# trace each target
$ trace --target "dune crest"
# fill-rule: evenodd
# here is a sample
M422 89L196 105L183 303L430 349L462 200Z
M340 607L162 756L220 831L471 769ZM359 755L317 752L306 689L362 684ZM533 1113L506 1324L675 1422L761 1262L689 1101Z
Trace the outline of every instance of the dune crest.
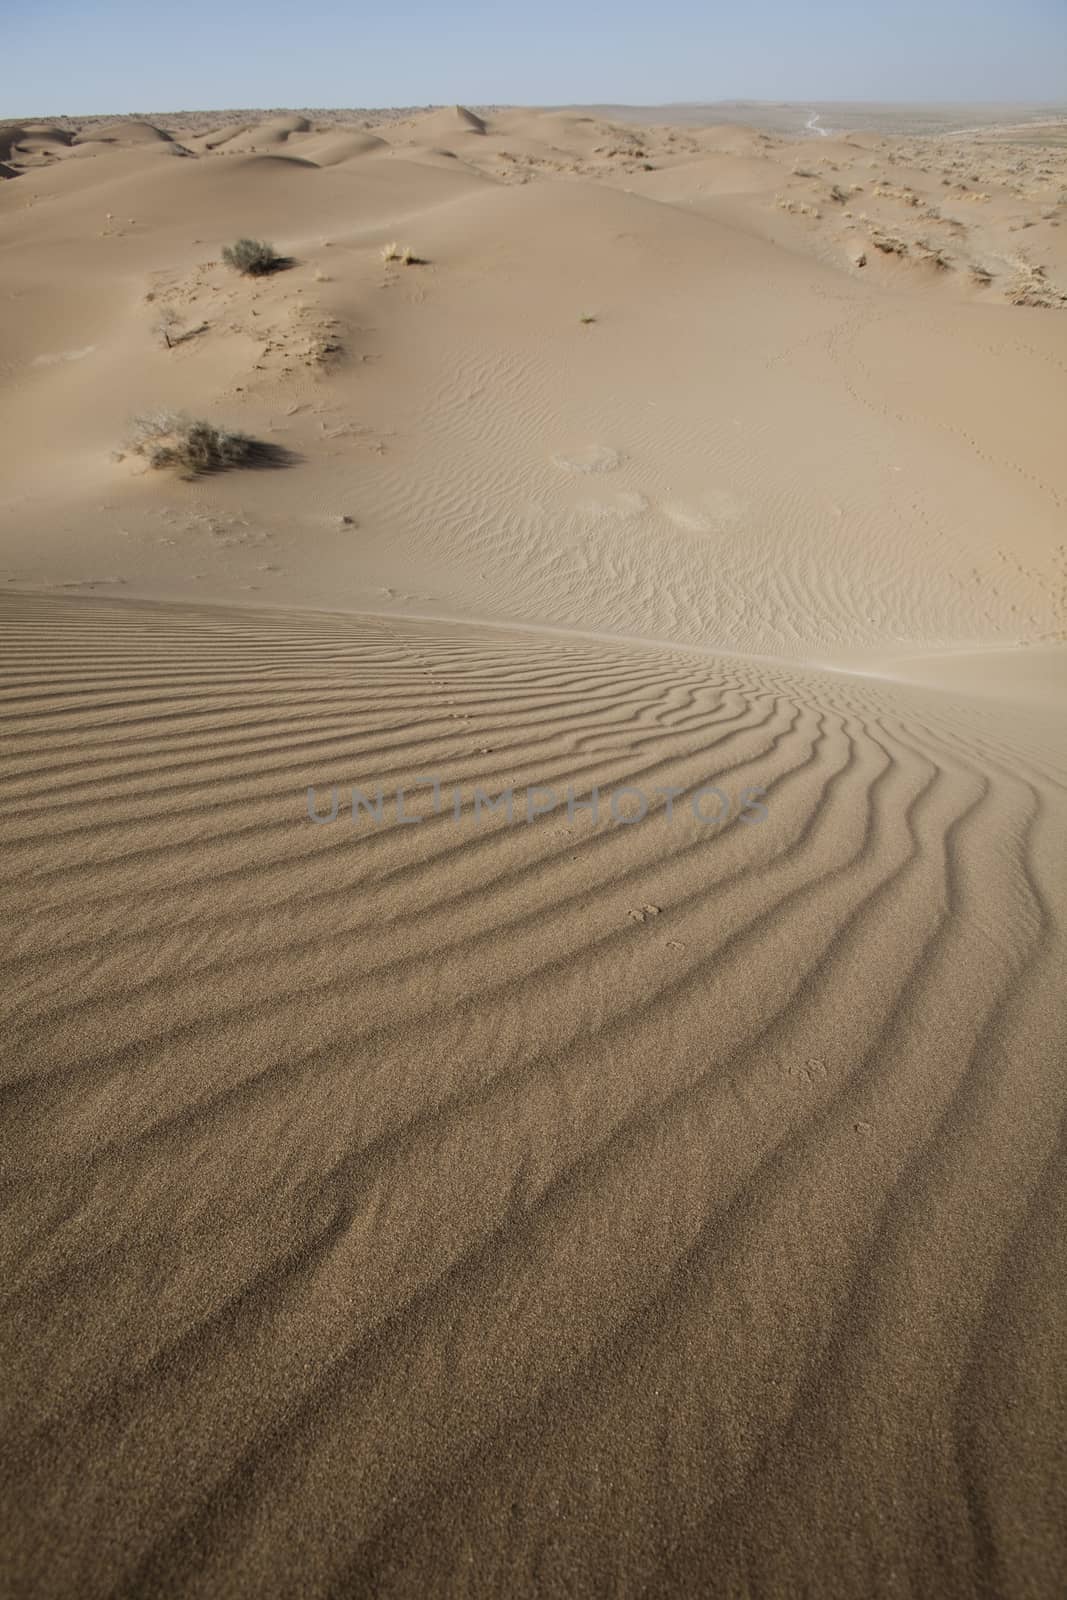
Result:
M478 134L486 134L488 127L486 120L464 107L457 105L455 109L455 117L462 126Z

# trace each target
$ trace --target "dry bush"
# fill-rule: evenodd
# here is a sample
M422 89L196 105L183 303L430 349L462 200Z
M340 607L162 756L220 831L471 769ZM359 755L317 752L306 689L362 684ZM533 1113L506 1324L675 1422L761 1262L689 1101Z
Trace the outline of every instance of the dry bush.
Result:
M190 328L182 326L182 319L173 308L163 307L152 329L168 350L197 337L208 329L208 323L202 322Z
M153 469L176 468L183 476L192 477L242 466L282 465L286 454L277 447L263 443L241 432L221 428L203 419L191 419L180 414L163 412L137 418L126 447L129 452L144 457Z
M222 256L226 264L245 275L265 275L281 270L290 264L286 258L280 256L269 243L248 238L241 238L231 246L223 247Z
M168 348L172 347L173 339L181 320L176 311L171 308L165 307L160 310L158 318L153 327L155 333Z

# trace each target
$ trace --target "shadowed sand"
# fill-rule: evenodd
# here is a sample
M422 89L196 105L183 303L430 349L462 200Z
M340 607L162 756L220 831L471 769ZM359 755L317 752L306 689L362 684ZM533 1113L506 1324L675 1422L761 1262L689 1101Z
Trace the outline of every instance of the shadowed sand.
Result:
M840 675L448 624L11 596L3 603L5 1297L5 1494L16 1592L59 1594L796 1593L799 1579L824 1594L1055 1594L1066 1558L1062 1512L1064 779L1044 714ZM617 826L563 806L527 824L471 815L474 788L681 789L672 822L658 799L643 821ZM460 820L412 797L419 825L307 821L306 785L398 788L429 772L460 797ZM765 823L697 826L685 798L703 783L767 789Z
M814 106L804 140L738 127L635 128L583 113L448 109L364 119L269 115L33 123L0 129L0 926L0 1439L4 1591L32 1600L666 1596L1056 1600L1067 1568L1065 827L1067 172L1062 123L923 139L841 132ZM252 437L288 470L179 477L122 448L133 421L163 412ZM257 280L229 272L220 249L242 234L270 241L293 265ZM528 786L602 803L522 818ZM691 800L712 783L732 802L720 827L695 820ZM381 824L348 814L351 786L385 792ZM647 797L648 814L613 823L608 800L627 786ZM745 822L740 797L765 789L766 820ZM475 804L514 788L516 819Z

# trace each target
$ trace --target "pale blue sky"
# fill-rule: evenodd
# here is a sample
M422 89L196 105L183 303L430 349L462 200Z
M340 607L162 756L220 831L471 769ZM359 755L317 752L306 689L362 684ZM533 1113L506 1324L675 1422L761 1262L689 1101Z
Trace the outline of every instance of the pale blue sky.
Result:
M1067 100L1067 0L881 0L760 0L603 0L594 8L560 0L374 0L174 0L31 0L5 22L0 74L0 116L268 106L379 106L461 102L486 104L647 103L726 99Z

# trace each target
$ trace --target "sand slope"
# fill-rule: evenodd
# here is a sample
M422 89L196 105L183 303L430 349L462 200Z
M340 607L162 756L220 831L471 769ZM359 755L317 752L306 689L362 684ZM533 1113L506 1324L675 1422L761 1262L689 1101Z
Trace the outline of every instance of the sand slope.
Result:
M15 1578L35 1593L541 1594L679 1592L867 1593L1054 1594L1062 1568L1062 968L1064 766L1050 770L1046 725L924 690L456 626L29 599L4 603L5 1257L6 1480ZM643 822L615 826L560 807L528 824L472 820L473 786L694 787L767 788L767 821L707 828L657 802ZM411 826L308 823L304 786L400 785L428 772L463 808Z

